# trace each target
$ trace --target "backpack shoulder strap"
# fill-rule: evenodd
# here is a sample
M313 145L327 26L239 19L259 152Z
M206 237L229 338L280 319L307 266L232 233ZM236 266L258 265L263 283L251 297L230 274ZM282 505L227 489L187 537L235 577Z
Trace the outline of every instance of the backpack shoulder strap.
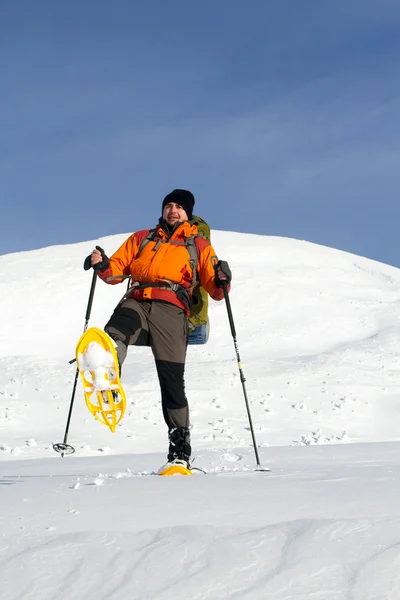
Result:
M156 229L151 229L148 234L142 241L140 245L136 256L135 259L137 259L143 250L146 245L151 241L154 241L156 238Z
M193 275L192 282L192 287L194 288L197 282L197 269L199 258L198 251L196 243L196 237L198 237L198 234L192 235L186 238L186 244L189 255L189 260Z

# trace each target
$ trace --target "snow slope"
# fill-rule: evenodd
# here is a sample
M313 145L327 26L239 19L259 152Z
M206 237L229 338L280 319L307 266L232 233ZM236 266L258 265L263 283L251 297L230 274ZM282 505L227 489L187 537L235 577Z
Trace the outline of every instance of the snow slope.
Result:
M149 349L131 347L122 373L128 400L127 414L114 435L96 421L86 409L79 384L68 438L77 453L62 459L51 447L63 438L76 368L67 362L74 357L76 343L82 332L92 274L82 271L83 258L99 243L110 255L129 234L0 257L1 310L0 347L0 561L0 600L103 599L204 598L332 599L353 598L357 600L398 599L400 586L399 472L400 270L370 260L297 240L214 231L213 243L220 257L228 260L234 274L231 302L261 462L272 469L269 474L254 472L255 460L225 304L210 302L211 337L207 346L189 347L186 379L193 424L192 437L197 466L209 471L190 478L160 478L149 476L163 463L167 444L154 365ZM126 287L110 286L98 281L89 325L102 328Z

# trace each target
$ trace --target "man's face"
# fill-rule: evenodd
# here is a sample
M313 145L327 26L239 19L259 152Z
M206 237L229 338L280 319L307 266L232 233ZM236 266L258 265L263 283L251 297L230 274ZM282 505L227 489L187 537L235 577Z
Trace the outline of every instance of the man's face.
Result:
M171 202L165 205L163 210L162 217L166 221L168 225L172 226L179 222L183 222L187 220L188 216L185 210L179 204Z

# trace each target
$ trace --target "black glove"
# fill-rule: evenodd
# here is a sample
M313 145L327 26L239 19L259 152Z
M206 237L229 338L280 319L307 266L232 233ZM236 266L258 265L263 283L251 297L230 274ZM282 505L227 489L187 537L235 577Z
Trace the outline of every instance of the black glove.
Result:
M87 256L84 262L84 270L88 270L93 267L94 269L98 269L102 272L109 268L110 262L109 264L109 259L102 248L96 245L96 249L101 253L102 257L102 262L98 263L94 265L91 264L91 254Z
M215 283L218 287L222 287L225 282L227 285L231 282L232 278L232 274L227 261L221 261L221 260L214 266L215 272ZM227 279L222 281L218 278L217 271L219 267L227 277Z

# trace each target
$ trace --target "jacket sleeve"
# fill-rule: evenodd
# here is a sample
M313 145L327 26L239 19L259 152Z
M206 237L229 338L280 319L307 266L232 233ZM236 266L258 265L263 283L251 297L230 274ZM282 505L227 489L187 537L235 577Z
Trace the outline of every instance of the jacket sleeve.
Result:
M121 283L125 279L114 279L107 281L108 278L115 277L119 275L124 276L130 275L130 265L136 256L138 249L136 234L132 234L109 259L110 263L109 267L104 271L98 273L101 279L110 284L116 284Z
M218 301L224 299L224 293L222 288L218 287L215 283L215 272L214 267L218 261L215 251L211 244L202 238L197 238L196 241L199 255L198 272L200 282L203 287L213 299ZM228 291L230 291L230 283L228 286Z

